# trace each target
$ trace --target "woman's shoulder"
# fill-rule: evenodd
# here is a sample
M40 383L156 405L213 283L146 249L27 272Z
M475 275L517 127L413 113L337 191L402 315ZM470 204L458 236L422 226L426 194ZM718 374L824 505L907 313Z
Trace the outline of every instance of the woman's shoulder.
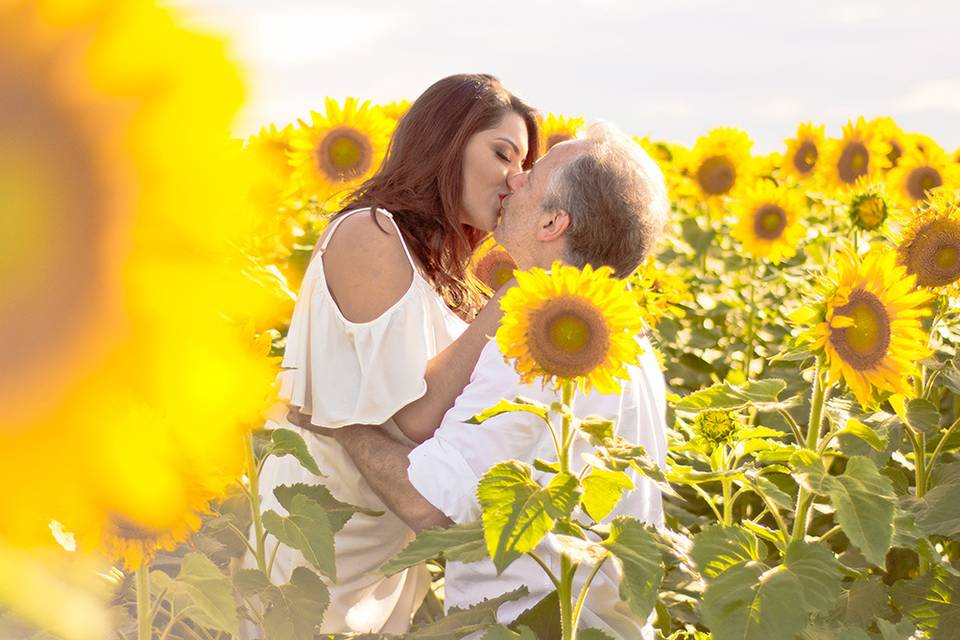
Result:
M399 300L413 286L414 270L401 237L388 212L378 209L374 217L368 208L351 213L343 220L334 222L335 228L330 229L331 236L322 238L326 245L321 255L327 288L345 318L352 322L369 322L379 317Z

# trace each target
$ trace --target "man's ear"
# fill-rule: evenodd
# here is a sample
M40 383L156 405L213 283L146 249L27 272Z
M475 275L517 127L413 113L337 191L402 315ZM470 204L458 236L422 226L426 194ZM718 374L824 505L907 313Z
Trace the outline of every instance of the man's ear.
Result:
M549 242L560 239L569 228L571 223L569 212L561 209L543 213L540 219L536 234L537 241L545 242Z

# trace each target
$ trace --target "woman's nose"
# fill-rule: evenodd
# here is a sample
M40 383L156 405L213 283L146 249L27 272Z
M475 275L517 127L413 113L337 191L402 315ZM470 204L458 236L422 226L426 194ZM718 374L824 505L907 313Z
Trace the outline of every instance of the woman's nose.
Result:
M526 172L520 172L507 175L507 184L508 188L512 191L516 190L522 183L522 179Z

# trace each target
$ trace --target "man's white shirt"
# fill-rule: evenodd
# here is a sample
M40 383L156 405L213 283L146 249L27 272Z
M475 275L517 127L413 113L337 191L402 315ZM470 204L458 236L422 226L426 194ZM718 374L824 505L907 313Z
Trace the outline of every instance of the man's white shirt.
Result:
M539 418L523 411L502 414L477 425L464 422L500 400L522 396L548 404L559 399L553 388L522 383L512 366L506 363L493 339L484 348L469 383L445 417L433 437L411 451L408 475L413 486L432 504L458 524L479 520L481 512L475 489L481 476L497 462L514 459L531 464L537 458L553 461L557 459L551 433ZM645 337L639 339L644 351L638 366L628 368L630 378L621 383L621 394L576 393L573 412L579 417L596 416L614 420L618 435L641 446L662 467L666 464L665 383L651 345ZM447 562L445 578L445 607L466 607L526 585L530 595L520 600L504 604L498 611L499 622L509 622L554 590L547 576L535 561L523 555L498 576L491 560L468 564ZM620 638L654 638L652 626L635 618L617 595L620 575L616 562L606 561L592 584L581 618L581 628L597 628ZM605 522L618 515L628 515L659 527L663 519L660 491L653 482L630 471L636 489L626 494ZM559 558L549 535L536 551L559 575ZM581 454L593 451L586 439L575 439L570 463L576 473L584 466ZM581 567L575 580L576 594L590 569ZM551 475L534 470L532 478L545 485Z

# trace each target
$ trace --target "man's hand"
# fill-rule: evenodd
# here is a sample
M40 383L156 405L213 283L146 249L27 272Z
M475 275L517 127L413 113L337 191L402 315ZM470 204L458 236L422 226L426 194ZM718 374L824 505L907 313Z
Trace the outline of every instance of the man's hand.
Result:
M341 429L332 429L317 426L311 423L310 416L299 411L298 407L288 406L287 421L302 428L323 436L335 438L340 434Z

